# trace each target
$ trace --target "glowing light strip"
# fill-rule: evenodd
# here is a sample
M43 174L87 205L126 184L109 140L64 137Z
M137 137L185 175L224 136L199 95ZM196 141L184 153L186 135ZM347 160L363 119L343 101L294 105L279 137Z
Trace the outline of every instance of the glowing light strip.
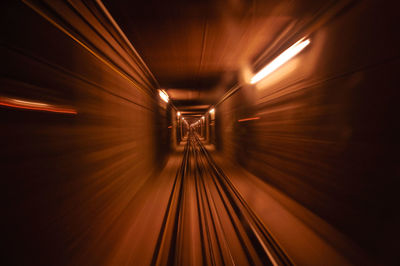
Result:
M37 102L33 102L21 100L15 99L10 99L8 100L13 101L19 104L26 105L36 106L41 107L48 107L49 105L49 104Z
M0 97L0 106L22 109L30 110L43 111L59 113L73 114L77 114L77 111L73 109L56 106L45 103L23 100L8 98L4 97Z
M254 84L261 80L270 74L289 60L296 55L301 51L307 46L310 44L310 39L304 40L304 38L303 38L290 47L272 61L262 69L255 75L254 75L249 83Z
M161 99L167 103L168 103L169 99L169 97L166 92L162 91L164 90L159 90L159 95L161 98Z
M238 122L242 122L246 121L257 120L261 118L259 117L253 117L251 118L246 118L238 120Z

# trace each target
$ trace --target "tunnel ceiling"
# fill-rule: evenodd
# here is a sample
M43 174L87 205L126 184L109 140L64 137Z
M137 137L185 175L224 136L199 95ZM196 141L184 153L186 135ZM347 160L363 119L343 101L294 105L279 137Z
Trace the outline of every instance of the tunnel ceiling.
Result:
M211 104L215 104L224 93L254 61L280 34L294 29L300 24L304 25L311 15L317 13L327 1L310 0L306 1L242 1L238 0L222 1L213 0L189 1L180 1L150 0L140 2L128 0L107 0L103 2L155 76L161 87L167 91L175 106L184 113L193 114L203 114Z

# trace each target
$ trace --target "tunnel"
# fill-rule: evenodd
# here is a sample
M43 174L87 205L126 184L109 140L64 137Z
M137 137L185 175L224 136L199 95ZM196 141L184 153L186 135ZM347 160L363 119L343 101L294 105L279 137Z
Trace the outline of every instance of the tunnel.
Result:
M129 1L125 0L2 0L1 5L0 148L2 265L398 265L400 229L398 195L400 174L399 145L399 93L400 49L398 11L395 1L358 0L168 0Z

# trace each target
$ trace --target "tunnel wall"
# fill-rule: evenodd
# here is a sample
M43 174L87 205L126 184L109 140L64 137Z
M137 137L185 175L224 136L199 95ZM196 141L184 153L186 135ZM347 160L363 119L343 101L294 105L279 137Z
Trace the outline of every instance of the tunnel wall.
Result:
M3 1L1 21L1 99L18 99L43 104L66 107L74 113L62 113L23 109L1 106L0 150L2 210L2 234L5 245L3 262L10 261L11 265L61 265L90 260L89 265L99 265L105 262L102 253L106 254L120 236L121 230L111 230L114 222L137 194L142 186L157 170L157 165L161 165L170 144L167 128L169 111L160 102L156 93L157 84L149 71L113 21L95 1L76 2L48 1ZM83 255L97 253L98 257ZM93 248L96 252L90 253Z
M400 173L397 159L399 129L397 125L398 99L399 94L395 84L399 83L398 75L399 61L398 38L394 43L393 38L396 34L394 7L371 1L353 3L310 33L311 43L303 52L264 80L255 85L243 85L235 94L219 104L216 108L220 149L226 157L237 161L248 170L293 198L352 238L373 258L381 262L387 260L395 249L393 234L398 236L398 215L393 211L396 207L396 177ZM246 118L255 118L253 120L237 122Z

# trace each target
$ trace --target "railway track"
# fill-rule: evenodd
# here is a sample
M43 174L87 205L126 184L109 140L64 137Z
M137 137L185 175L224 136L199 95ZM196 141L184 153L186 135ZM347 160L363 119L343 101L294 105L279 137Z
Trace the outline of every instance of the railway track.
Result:
M197 135L190 133L184 151L182 163L176 175L154 254L152 261L152 265L293 265L290 260L281 249L268 230L249 207L229 179L215 163Z

